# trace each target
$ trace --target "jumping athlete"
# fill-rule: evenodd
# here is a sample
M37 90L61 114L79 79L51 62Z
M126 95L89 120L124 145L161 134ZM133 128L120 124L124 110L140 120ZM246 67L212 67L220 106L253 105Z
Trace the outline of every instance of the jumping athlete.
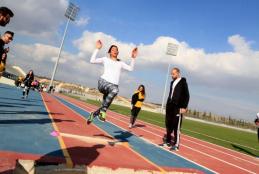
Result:
M24 83L25 87L24 85L23 96L22 97L23 99L28 97L29 91L31 87L31 85L34 79L34 74L32 70L30 70L28 74L26 76L23 83Z
M103 100L100 108L90 114L87 123L90 124L96 116L97 116L100 121L104 122L106 119L106 114L107 110L115 97L118 94L119 90L118 86L119 84L119 80L122 68L128 71L133 71L136 57L138 52L137 48L134 48L131 55L132 57L130 65L128 65L120 60L119 58L118 60L118 53L119 55L118 47L115 45L111 45L108 51L109 57L96 58L98 52L102 47L102 43L99 39L96 43L96 49L92 55L90 62L94 64L103 64L104 66L104 72L102 76L100 78L98 82L98 89L103 95Z
M144 85L140 85L138 88L138 90L133 94L131 102L132 106L131 113L130 123L129 128L133 128L139 112L140 112L143 102L145 98L145 89Z

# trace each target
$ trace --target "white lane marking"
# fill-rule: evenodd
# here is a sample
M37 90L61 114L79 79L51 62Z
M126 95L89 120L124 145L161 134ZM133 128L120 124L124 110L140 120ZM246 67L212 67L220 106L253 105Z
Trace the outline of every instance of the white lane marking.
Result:
M259 164L254 162L252 162L248 160L241 158L223 151L210 147L194 141L190 140L189 140L186 138L182 137L182 139L193 143L204 147L209 149L214 150L223 154L228 155L235 158L249 163L254 165L259 166ZM162 127L159 131L159 129L155 129L153 130L157 130L162 133L166 132L165 131L165 129L163 132ZM245 155L245 154L238 152L230 150L235 153L240 153L241 155ZM125 116L121 116L124 120L126 119ZM208 142L209 144L214 145L216 145L211 143ZM190 138L195 139L195 138L188 136ZM222 147L223 148L227 150L229 150L229 149ZM144 122L141 120L142 123L146 123ZM247 156L250 157L253 159L251 156ZM151 128L153 127L148 127ZM186 134L185 136L187 136ZM206 141L205 143L207 143ZM218 146L217 144L216 146ZM219 147L221 147L220 145ZM138 130L138 127L137 128Z
M185 147L197 152L209 157L217 160L232 166L240 169L250 173L256 174L256 173L243 168L236 165L223 160L218 158L211 155L209 155L205 153L190 147L185 145L181 145L184 146L185 146ZM162 138L162 136L157 134L150 131L148 131L142 128L138 128L142 130L150 133L161 138ZM114 118L113 119L126 123L127 122L125 122L113 117L114 116L110 116ZM116 125L116 126L120 127L117 125Z
M255 173L253 172L243 168L236 165L220 159L216 157L209 155L198 150L197 150L185 145L182 146L186 146L184 147L189 148L195 151L204 154L202 155L206 155L210 157L218 160L227 164L231 165L240 169L246 171L250 173ZM142 131L148 132L152 134L162 138L163 137L157 134L152 133L154 132L148 131L142 128L137 128L142 130L144 130ZM93 107L86 106L85 104L81 104L81 103L77 101L79 105L80 104L82 106L86 107L90 109L93 109ZM119 121L127 124L129 122L125 122L118 119L113 116L112 117L112 118ZM81 107L74 104L70 102L69 103L73 104L73 105L78 107L88 112L88 111ZM120 114L117 115L122 115L120 116L126 119L124 115ZM116 114L116 115L118 114L114 112L110 112L114 115ZM242 160L245 160L241 158L239 158ZM194 161L188 160L192 162ZM112 124L114 123L109 122ZM199 144L198 142L197 144ZM253 162L252 164L254 164Z
M191 160L184 157L171 151L167 151L182 158L190 162L199 166L212 172L216 174L218 174L217 172L210 169ZM90 112L85 109L73 103L70 103L72 102L66 100L67 102L87 112ZM109 121L106 122L110 122L108 123L112 124L122 129L122 130L129 131L125 129L120 127L121 126L116 125L113 123ZM159 146L154 143L151 143L157 146ZM94 108L87 107L90 108L91 110ZM88 107L84 105L83 105L83 106ZM136 136L138 135L133 134ZM81 105L83 104L79 104ZM148 142L150 142L149 140Z

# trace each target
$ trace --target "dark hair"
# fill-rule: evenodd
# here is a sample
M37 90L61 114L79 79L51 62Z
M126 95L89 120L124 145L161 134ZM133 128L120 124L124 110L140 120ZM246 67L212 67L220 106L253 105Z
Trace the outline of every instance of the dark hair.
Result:
M31 78L34 78L34 74L33 70L30 70L27 75L29 76L30 74L30 72L32 72L31 76L33 77Z
M116 47L118 51L118 47L115 45L111 45L108 51L108 53L111 53L112 48L115 47Z
M14 32L10 31L6 31L5 34L9 34L13 37L14 36Z
M173 70L175 70L179 73L180 73L180 69L176 67L174 67Z
M109 49L108 50L109 55L110 54L113 47L116 47L118 51L118 46L114 45L111 45ZM121 60L117 58L117 61L119 61Z
M142 92L141 90L142 95L145 95L145 86L141 84L138 88L138 91L142 86L143 90Z
M12 17L15 15L13 13L9 8L5 7L0 7L0 14L4 15L5 17L8 13L9 14L11 18Z

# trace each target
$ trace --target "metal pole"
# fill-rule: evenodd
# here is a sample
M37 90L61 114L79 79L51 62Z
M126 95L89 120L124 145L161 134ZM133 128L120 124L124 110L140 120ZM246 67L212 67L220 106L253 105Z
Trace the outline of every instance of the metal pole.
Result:
M70 18L68 18L65 29L61 43L59 50L58 56L55 64L51 79L49 87L50 88L53 84L54 77L56 73L57 68L59 61L63 46L66 35L69 22L70 22Z
M49 86L49 90L50 88L53 84L54 79L58 65L62 50L63 46L67 31L68 27L69 24L72 16L75 10L78 10L76 6L73 6L72 11L69 16L67 16L68 18L65 29L61 43L58 55L54 68L51 79Z
M168 68L165 82L164 91L162 102L161 111L163 114L164 102L166 94L167 85L168 81L168 77L170 72L170 64L168 64Z

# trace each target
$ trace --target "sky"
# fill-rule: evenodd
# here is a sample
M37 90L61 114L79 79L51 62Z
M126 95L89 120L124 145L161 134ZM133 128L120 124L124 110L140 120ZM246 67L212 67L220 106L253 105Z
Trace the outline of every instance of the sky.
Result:
M130 62L130 52L136 46L140 49L134 72L123 72L120 81L120 94L128 98L140 83L147 87L147 101L161 103L166 78L171 79L166 75L168 65L180 67L183 76L187 78L191 95L189 108L252 121L259 110L259 15L259 1L255 0L198 0L194 1L190 0L112 0L108 1L75 0L71 1L80 7L77 19L69 25L68 31L58 69L56 79L93 87L97 87L97 81L103 70L102 66L89 64L89 59L94 49L95 41L101 38L105 47L98 53L100 57L105 56L108 48L112 44L119 45L120 57L125 62ZM8 60L9 64L19 65L27 71L32 68L36 74L50 77L56 60L66 21L64 14L68 4L68 0L0 0L0 5L9 7L14 11L15 16L7 27L0 29L1 34L6 30L11 30L15 32L15 39L10 45L11 50ZM180 48L176 57L165 55L168 42L177 44Z

